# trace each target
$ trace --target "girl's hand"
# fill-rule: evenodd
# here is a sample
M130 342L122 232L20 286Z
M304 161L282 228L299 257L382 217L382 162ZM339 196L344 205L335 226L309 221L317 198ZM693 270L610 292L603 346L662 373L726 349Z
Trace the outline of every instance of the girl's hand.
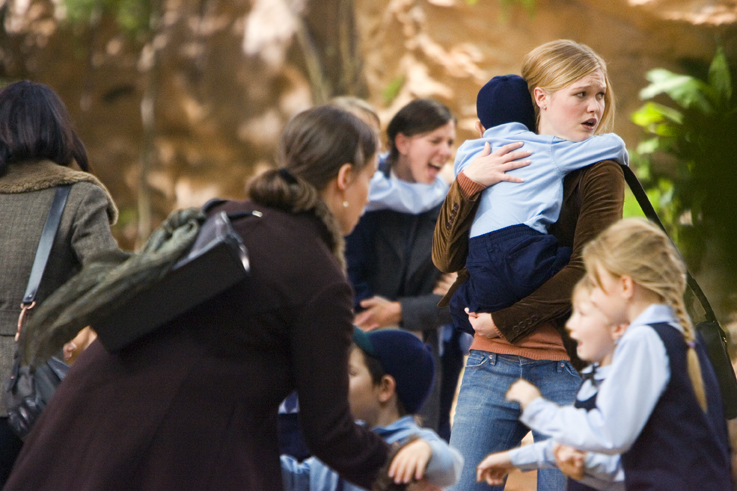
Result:
M401 304L398 302L393 302L379 296L375 296L360 302L361 306L367 309L355 316L354 324L365 331L370 331L398 324L402 319Z
M469 317L469 321L475 332L489 339L497 338L501 336L493 321L493 319L490 313L481 313L469 312L467 307L465 310Z
M556 444L554 448L554 453L556 460L556 464L563 474L574 479L581 480L584 476L584 461L586 453L565 445Z
M393 478L396 484L409 483L413 480L419 481L423 478L425 469L432 455L432 449L428 443L422 439L418 439L406 445L400 449L393 459L389 468L388 477Z
M506 400L514 402L518 402L523 410L534 400L542 396L538 388L524 379L519 379L512 384L506 394Z
M491 153L490 150L490 145L487 141L482 151L463 172L468 178L477 183L487 187L502 181L521 183L523 179L505 172L529 165L531 160L520 160L529 156L532 152L524 150L512 151L524 145L522 142L508 144Z
M455 282L458 276L456 272L450 273L443 273L437 280L432 293L438 295L444 296L448 292L450 288Z
M477 482L485 481L489 486L503 485L507 474L514 468L509 456L509 451L490 454L477 466Z

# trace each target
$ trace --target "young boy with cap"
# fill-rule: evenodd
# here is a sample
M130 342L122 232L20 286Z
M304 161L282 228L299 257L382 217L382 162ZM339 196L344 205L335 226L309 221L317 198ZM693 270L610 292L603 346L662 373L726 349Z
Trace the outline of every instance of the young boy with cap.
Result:
M572 249L559 246L556 237L547 234L547 227L557 221L563 197L563 179L568 172L605 160L614 160L623 165L628 165L628 156L624 142L615 134L596 135L578 143L547 135L539 135L534 132L536 127L532 100L526 81L518 75L494 76L477 94L477 107L479 139L467 140L457 151L454 167L456 176L478 157L487 155L501 146L523 142L522 150L531 152L529 165L508 172L521 179L516 182L500 182L484 190L471 227L466 266L471 277L458 288L451 301L451 312L455 325L465 331L474 333L466 313L493 312L509 306L533 292L567 264Z
M349 360L349 404L354 418L372 429L388 443L402 443L415 436L420 438L403 447L393 459L388 473L398 483L407 483L414 479L424 479L434 486L443 487L452 485L458 480L464 459L457 450L451 448L434 431L419 427L413 418L427 398L431 389L435 371L432 355L422 341L409 332L395 329L387 329L365 332L355 328L353 337L354 343ZM362 489L345 481L314 456L300 463L290 456L281 455L282 474L285 491L357 491Z

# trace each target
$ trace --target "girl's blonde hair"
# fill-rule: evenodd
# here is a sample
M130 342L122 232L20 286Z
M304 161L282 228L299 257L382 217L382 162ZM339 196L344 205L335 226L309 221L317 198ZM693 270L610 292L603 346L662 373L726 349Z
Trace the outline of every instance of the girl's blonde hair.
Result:
M372 105L365 100L352 96L338 96L331 99L329 103L353 114L377 131L377 138L381 128L380 118Z
M593 288L593 284L591 279L588 275L584 275L574 286L571 295L571 300L575 299L575 297L581 294L590 294Z
M540 110L534 100L534 89L538 86L550 94L569 86L581 78L586 76L600 69L605 79L607 89L604 96L605 106L601 121L596 131L597 134L611 131L614 119L615 109L614 93L608 75L606 64L603 59L588 46L569 40L557 40L539 46L526 55L523 61L522 76L527 82L533 102L537 123L539 126Z
M603 232L583 249L583 259L589 276L595 284L601 285L601 279L598 274L597 266L617 278L625 275L630 276L635 283L659 296L665 304L671 307L683 329L684 340L687 344L687 361L689 377L692 383L696 397L702 409L706 412L706 401L700 365L694 346L695 332L692 322L685 308L683 297L686 286L686 267L678 252L667 235L654 224L644 219L631 218L618 221Z

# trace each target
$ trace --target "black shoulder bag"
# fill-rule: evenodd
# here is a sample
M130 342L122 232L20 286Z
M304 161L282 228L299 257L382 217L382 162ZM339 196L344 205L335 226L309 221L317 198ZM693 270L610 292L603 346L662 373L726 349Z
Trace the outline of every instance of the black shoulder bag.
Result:
M3 389L3 398L7 407L9 425L20 438L26 437L70 367L54 356L35 370L28 366L22 366L18 343L26 313L35 306L35 298L44 273L70 190L69 184L57 187L43 230L37 249L29 280L22 303L15 340L16 344L15 360L11 374L5 381Z
M687 284L705 311L705 321L697 323L695 327L703 338L707 352L716 374L720 388L723 403L724 415L727 420L737 417L737 381L728 351L726 334L720 326L706 296L692 275L687 269ZM636 198L640 206L647 217L665 231L665 229L634 172L628 166L622 166L624 173L625 179Z

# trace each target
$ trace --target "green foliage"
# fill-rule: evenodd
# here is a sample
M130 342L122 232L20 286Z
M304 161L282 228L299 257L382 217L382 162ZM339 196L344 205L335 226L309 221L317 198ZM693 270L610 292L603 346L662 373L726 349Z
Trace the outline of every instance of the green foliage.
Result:
M382 98L385 105L389 105L397 96L406 82L406 77L403 75L399 75L401 76L394 77L384 89L382 92Z
M499 0L503 8L507 11L515 4L522 6L527 12L530 15L534 14L535 0Z
M134 35L146 32L149 28L151 9L151 2L147 0L64 0L68 18L73 24L88 23L98 15L112 15L122 29L130 34Z
M534 9L536 0L498 0L502 7L505 14L508 14L509 10L512 6L516 4L522 6L527 12L531 17L534 13ZM476 5L480 0L465 0L466 5Z
M671 105L648 101L632 115L632 121L642 127L649 136L639 144L633 155L633 163L656 209L690 264L697 267L709 241L728 252L724 265L731 272L737 273L737 255L733 252L737 243L737 216L734 197L737 189L737 102L733 98L733 77L724 51L719 47L711 63L706 80L692 75L677 74L664 69L653 69L646 75L650 85L640 92L641 99L652 99L657 97Z

